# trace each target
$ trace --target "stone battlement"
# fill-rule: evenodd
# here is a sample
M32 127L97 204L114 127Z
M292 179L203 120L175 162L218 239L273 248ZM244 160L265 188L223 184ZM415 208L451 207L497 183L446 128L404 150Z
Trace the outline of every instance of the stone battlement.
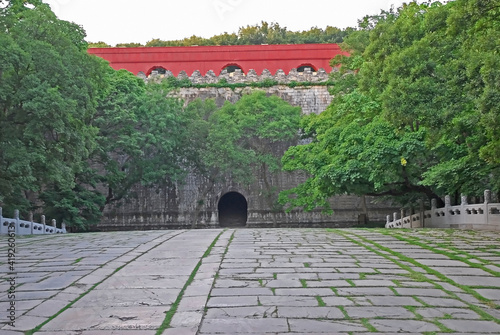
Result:
M185 71L181 71L176 78L181 80L186 79L190 80L194 84L215 84L224 81L230 84L234 84L241 83L246 84L268 81L274 81L280 84L289 84L294 82L301 83L318 83L327 82L329 78L329 74L322 68L315 72L312 71L311 68L306 67L302 73L293 68L287 75L283 69L278 69L274 75L268 70L264 69L260 75L256 71L252 69L245 73L238 69L233 72L229 73L224 69L218 77L213 70L209 70L204 77L200 71L196 70L189 76ZM152 80L160 80L164 78L173 77L174 75L171 71L167 71L163 74L159 74L158 71L153 71L149 77L143 72L138 73L138 77L142 78L147 81Z

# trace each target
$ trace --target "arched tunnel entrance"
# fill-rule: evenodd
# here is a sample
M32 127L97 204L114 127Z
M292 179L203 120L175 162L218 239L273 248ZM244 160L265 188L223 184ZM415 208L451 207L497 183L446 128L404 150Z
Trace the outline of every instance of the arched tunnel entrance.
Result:
M246 225L247 219L248 204L244 196L237 192L230 192L222 196L218 204L219 219L219 223L221 227L242 227Z

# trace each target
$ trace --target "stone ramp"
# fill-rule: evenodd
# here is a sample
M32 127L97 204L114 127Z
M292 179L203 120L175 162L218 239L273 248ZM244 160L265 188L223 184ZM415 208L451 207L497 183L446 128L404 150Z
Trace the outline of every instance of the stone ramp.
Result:
M343 334L398 333L427 334L431 333L500 334L500 233L435 230L395 231L391 230L257 229L130 232L73 234L65 236L18 238L17 243L16 279L21 286L16 288L16 327L2 326L0 334L17 334L37 328L37 334L156 334L160 328L167 335L202 334ZM8 317L4 307L9 305L7 280L1 282L0 300L2 321ZM1 240L0 249L6 254L5 242ZM1 264L1 273L9 272L5 264Z

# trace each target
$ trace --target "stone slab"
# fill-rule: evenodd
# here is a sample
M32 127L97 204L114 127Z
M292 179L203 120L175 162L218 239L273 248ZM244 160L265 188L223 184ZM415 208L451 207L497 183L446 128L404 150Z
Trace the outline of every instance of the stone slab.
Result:
M474 320L460 320L452 319L454 320L447 319L445 320L439 320L442 324L454 331L460 332L471 333L479 333L483 334L492 333L500 333L500 325L492 321Z
M440 332L434 323L435 318L454 331L464 333L500 333L493 328L497 324L484 320L468 306L474 305L490 316L500 319L500 313L459 288L442 281L442 277L425 274L425 270L382 250L377 255L370 250L380 244L438 270L444 275L462 285L476 286L477 293L498 302L499 278L468 265L465 261L453 260L383 234L376 230L342 230L342 234L318 229L227 229L209 256L202 259L204 252L221 230L210 230L101 233L63 236L62 240L54 237L28 243L32 253L20 242L24 256L19 277L25 281L18 293L17 309L20 314L18 320L28 330L42 323L85 292L83 297L41 329L41 334L82 335L135 334L142 335L155 333L194 268L201 261L202 265L182 297L169 329L163 333L173 335L234 334L370 334L370 330L377 329L379 334ZM451 240L439 230L417 230L413 231L383 231L387 234L397 233L402 238L408 237L432 240L431 248L448 243L471 253L483 245L497 245L500 233L480 233L476 236L463 235L471 244L466 244L459 238ZM424 273L429 281L415 281L409 272L399 267L400 262ZM56 250L47 254L51 259L43 263L42 250ZM6 294L0 294L0 305L7 301ZM499 258L489 252L478 256ZM459 329L464 321L469 322L471 331L466 325ZM355 245L345 235L361 244ZM4 326L0 333L9 332ZM455 292L450 297L445 291ZM375 243L364 241L361 236ZM351 319L345 320L345 312Z

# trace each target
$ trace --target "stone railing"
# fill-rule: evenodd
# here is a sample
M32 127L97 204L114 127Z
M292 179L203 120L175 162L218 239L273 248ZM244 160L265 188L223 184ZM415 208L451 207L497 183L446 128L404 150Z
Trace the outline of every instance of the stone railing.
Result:
M29 221L21 220L19 217L19 211L17 210L15 211L14 218L6 218L2 216L2 209L0 206L0 235L5 235L11 232L15 232L16 235L30 235L53 234L59 234L66 233L65 223L62 223L62 228L57 228L56 224L56 220L52 220L51 225L47 225L45 222L45 217L43 214L41 217L41 223L33 222L32 215Z
M450 196L445 196L445 207L441 208L437 208L435 198L431 203L431 209L413 215L405 216L403 209L400 213L394 213L392 217L388 214L387 219L386 228L452 228L466 229L487 230L500 230L500 203L491 203L491 192L488 190L484 192L484 203L480 204L468 204L466 195L461 197L461 204L456 206L451 206L451 200Z
M305 68L303 72L299 72L297 69L293 69L287 74L281 69L277 71L274 75L267 69L263 70L260 75L253 69L249 70L245 75L240 69L236 69L235 72L228 73L227 70L223 70L218 77L211 69L204 76L197 70L189 77L185 71L181 71L177 77L177 79L188 79L194 84L215 84L223 80L230 84L241 83L255 83L270 80L278 82L280 84L289 84L293 82L302 83L319 83L328 81L330 75L321 67L317 72L313 72L310 68ZM163 74L160 74L154 70L148 78L142 71L137 76L145 80L161 80L161 79L174 76L171 71L167 71Z

